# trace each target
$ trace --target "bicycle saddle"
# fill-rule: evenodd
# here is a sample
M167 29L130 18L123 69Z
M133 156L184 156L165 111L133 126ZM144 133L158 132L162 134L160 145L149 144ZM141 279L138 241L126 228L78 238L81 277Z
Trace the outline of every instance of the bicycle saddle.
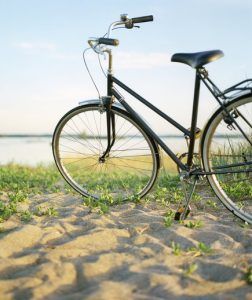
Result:
M224 56L224 53L220 50L213 50L209 51L200 52L192 53L177 53L172 56L171 59L172 62L178 62L186 64L192 67L192 68L196 68L196 69L206 64L216 60Z

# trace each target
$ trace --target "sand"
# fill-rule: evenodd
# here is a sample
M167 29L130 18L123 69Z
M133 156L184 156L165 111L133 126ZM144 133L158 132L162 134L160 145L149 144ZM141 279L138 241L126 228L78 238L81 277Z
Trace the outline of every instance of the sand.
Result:
M167 209L156 203L127 203L113 207L103 216L82 205L83 199L76 195L66 195L58 193L36 196L30 199L28 205L32 210L38 206L52 206L58 209L58 216L35 216L29 223L21 222L17 216L13 216L0 226L4 230L0 234L0 299L111 299L210 299L252 299L252 286L248 284L244 278L247 268L252 265L252 227L243 227L241 222L220 206L216 209L204 208L204 202L197 205L190 217L191 221L201 220L204 225L200 228L189 229L182 224L177 223L168 228L164 226L164 215ZM197 251L189 251L188 248L197 247L200 241L212 248L208 254ZM175 255L172 246L172 242L178 243L182 246L179 255Z

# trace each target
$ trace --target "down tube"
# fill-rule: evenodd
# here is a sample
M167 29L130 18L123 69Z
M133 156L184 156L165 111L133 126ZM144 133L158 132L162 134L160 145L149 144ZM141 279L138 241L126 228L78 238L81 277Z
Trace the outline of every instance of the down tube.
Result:
M155 133L145 122L131 107L123 98L118 92L113 89L112 88L112 93L118 100L122 105L130 114L140 125L147 133L150 136L156 141L171 158L182 170L187 170L187 168L178 158L170 149Z

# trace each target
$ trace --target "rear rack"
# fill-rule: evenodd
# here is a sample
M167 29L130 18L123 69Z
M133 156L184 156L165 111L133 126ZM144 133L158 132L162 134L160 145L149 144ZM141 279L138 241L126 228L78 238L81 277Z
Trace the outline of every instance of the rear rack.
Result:
M252 93L252 79L246 79L230 87L222 92L218 94L218 98L219 97L226 99L231 99L239 95L247 94L248 93Z

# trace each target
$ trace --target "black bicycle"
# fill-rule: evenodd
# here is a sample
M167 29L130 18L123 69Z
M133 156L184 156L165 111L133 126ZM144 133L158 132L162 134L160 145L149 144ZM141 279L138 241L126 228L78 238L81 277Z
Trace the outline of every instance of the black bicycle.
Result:
M110 38L111 30L121 27L129 29L136 27L137 23L153 21L153 16L130 18L126 15L121 15L120 21L115 22L110 25L107 34L101 38L92 38L88 41L90 48L100 55L108 54L107 87L107 95L94 100L88 100L83 102L77 107L65 114L59 122L54 132L52 145L55 162L60 172L65 179L73 188L84 196L99 200L113 199L119 201L145 196L154 185L161 165L160 146L177 165L180 171L180 178L185 181L190 179L193 183L191 191L187 197L181 218L185 218L197 180L201 177L206 177L214 192L224 205L234 214L252 225L252 79L245 80L223 91L218 88L209 77L205 65L220 58L224 55L222 51L216 50L193 53L178 53L173 55L171 60L189 65L196 71L194 95L191 124L190 130L185 128L116 78L112 72L112 51L110 46L115 46L119 44L118 40ZM178 157L150 127L144 120L126 101L119 91L118 87L126 91L182 132L188 141L188 154L183 159ZM210 118L201 132L197 127L199 93L201 81L207 87L215 100L219 103L219 107ZM201 138L199 152L195 160L195 137L200 134Z

